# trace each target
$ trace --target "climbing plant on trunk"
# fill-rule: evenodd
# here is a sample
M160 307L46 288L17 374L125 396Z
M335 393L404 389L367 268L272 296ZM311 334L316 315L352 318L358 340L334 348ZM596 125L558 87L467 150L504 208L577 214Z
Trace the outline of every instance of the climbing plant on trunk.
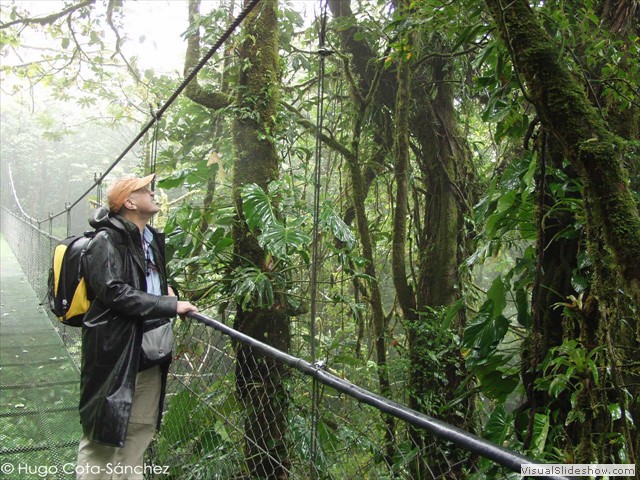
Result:
M621 141L608 127L604 119L590 103L584 88L569 69L527 2L518 0L505 4L499 0L486 0L502 39L508 46L515 67L525 82L526 94L535 105L544 126L557 138L567 157L584 181L584 193L594 211L593 219L603 230L604 237L615 258L624 280L636 298L640 297L640 263L636 261L640 254L640 215L628 187L628 175L623 164L623 153Z
M561 401L553 407L562 425L570 425L567 450L577 461L588 462L625 458L635 460L638 448L637 436L630 427L638 418L637 405L626 398L637 398L638 368L631 362L623 375L620 366L622 359L636 358L639 351L637 306L640 295L640 269L635 259L640 251L640 216L632 194L625 162L629 147L624 140L637 122L637 107L622 107L622 103L600 96L607 90L589 85L589 94L577 75L567 67L568 63L527 2L517 0L504 5L501 1L486 0L502 39L509 50L514 67L522 82L522 92L535 106L550 149L539 150L541 154L553 158L566 159L569 163L564 169L580 188L577 192L583 201L587 250L592 279L589 289L577 299L574 295L554 306L564 305L563 328L547 326L550 315L543 311L551 296L542 290L550 288L560 294L568 291L561 278L552 278L554 269L541 269L534 298L534 317L544 322L535 322L530 349L548 348L542 367L544 377L528 379L530 392L545 387ZM555 220L561 220L557 212L549 211L540 230L541 235L555 235L541 244L539 255L560 255L563 242L574 251L564 252L564 260L570 260L569 271L576 266L576 245L553 234ZM617 119L610 123L603 105L629 119L628 125L621 129ZM592 67L589 78L597 78L603 70ZM605 17L604 25L619 25L618 20ZM535 409L539 394L529 395ZM547 195L545 184L540 184L539 195ZM539 206L547 210L551 207L540 201ZM584 52L588 41L578 47ZM621 409L625 414L619 417L616 409ZM564 379L554 384L552 377ZM623 296L630 300L623 306ZM565 285L569 279L565 268Z
M239 77L235 86L236 94L233 99L223 92L208 91L197 83L190 84L188 94L191 99L209 108L218 109L231 106L234 113L232 132L234 147L232 194L236 216L232 232L234 244L233 276L247 281L253 288L237 303L234 328L284 351L288 351L290 343L289 313L286 301L272 284L278 274L277 266L272 257L258 241L259 230L248 226L245 215L244 194L246 186L256 185L266 192L279 175L279 162L274 141L275 124L280 78L278 48L277 0L263 0L248 16L243 24L242 41L238 49ZM283 480L287 478L290 467L285 442L288 399L283 382L285 373L283 365L252 351L248 345L236 344L236 387L245 411L245 458L252 477ZM193 26L185 67L187 71L198 58L199 42L198 25L198 1L192 0L190 4L190 19ZM273 297L262 297L261 287L275 293Z

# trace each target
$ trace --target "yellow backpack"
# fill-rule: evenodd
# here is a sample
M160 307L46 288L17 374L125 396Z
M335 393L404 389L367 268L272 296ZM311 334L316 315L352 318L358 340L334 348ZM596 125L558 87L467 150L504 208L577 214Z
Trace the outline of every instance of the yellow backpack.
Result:
M85 313L89 310L90 302L87 295L86 283L81 271L81 259L96 231L90 231L81 235L68 237L57 244L54 249L52 263L49 274L48 291L50 309L56 316L60 322L68 326L80 327Z

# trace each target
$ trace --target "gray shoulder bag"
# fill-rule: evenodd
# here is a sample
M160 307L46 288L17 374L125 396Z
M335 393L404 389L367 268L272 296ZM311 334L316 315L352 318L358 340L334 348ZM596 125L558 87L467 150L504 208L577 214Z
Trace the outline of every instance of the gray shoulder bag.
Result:
M172 322L168 319L154 319L143 321L143 332L141 362L139 370L144 370L163 363L171 361L173 341Z

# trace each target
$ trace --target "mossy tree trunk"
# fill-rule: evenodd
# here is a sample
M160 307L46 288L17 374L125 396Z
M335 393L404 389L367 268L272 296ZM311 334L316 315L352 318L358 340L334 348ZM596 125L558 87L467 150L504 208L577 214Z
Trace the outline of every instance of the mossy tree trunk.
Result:
M602 117L589 101L586 91L570 70L560 54L556 45L543 28L526 0L516 0L506 3L499 0L485 0L497 25L501 37L508 47L515 67L524 81L527 95L535 106L545 129L556 137L566 156L584 181L584 194L593 208L593 219L602 229L607 246L611 249L628 289L637 299L640 293L640 229L640 216L628 186L628 175L624 168L620 140L610 129Z
M279 76L277 0L263 0L245 22L244 40L238 53L241 64L246 66L241 70L236 101L238 110L245 113L234 121L233 135L236 156L233 171L233 195L238 217L234 227L235 254L240 266L256 266L266 273L274 269L254 235L248 228L242 214L241 190L244 185L254 183L267 190L270 183L278 178L279 160L272 137L275 130ZM255 354L250 348L239 343L236 347L237 358L236 375L237 388L246 408L245 433L245 454L252 477L271 479L286 479L290 468L285 442L286 420L288 401L283 381L285 373L284 366L270 358ZM286 310L277 307L283 303L277 301L273 307L245 309L238 305L234 328L284 351L288 351L290 346L290 325Z
M351 68L356 75L361 91L368 92L376 80L380 85L371 96L372 106L380 111L391 111L394 121L394 160L396 196L393 227L392 273L400 312L408 331L410 366L409 394L411 407L431 414L435 398L441 407L456 394L456 388L465 376L463 358L454 355L452 361L446 363L445 382L438 380L442 375L429 360L429 350L434 350L433 339L439 313L456 303L460 291L457 270L463 254L465 241L462 212L473 202L466 199L460 185L464 184L470 196L474 180L470 159L463 139L458 135L454 103L454 92L450 78L452 65L447 62L444 46L429 44L429 40L421 40L420 46L408 48L415 59L434 51L438 53L435 60L424 62L413 60L407 64L404 57L399 59L396 76L391 76L392 69L376 72L376 59L357 24L338 29L343 46L352 56ZM353 17L349 1L329 1L333 16L341 18ZM419 458L428 458L430 453L424 449L427 442L422 432L412 431L412 440L420 450ZM412 467L415 478L426 478L429 474L425 462L417 460ZM418 267L415 279L407 266L413 254L419 257L411 262ZM453 328L460 335L464 318L461 314ZM410 236L416 239L415 248L408 248L406 239ZM459 424L460 415L452 414L450 419ZM384 122L375 125L379 132L384 130ZM381 120L381 116L372 115L373 122ZM413 158L418 170L412 173ZM418 72L414 71L418 65L426 65Z
M414 289L409 282L406 265L407 249L407 219L409 211L410 147L410 130L409 126L411 98L411 65L410 60L403 51L396 60L397 68L397 90L394 115L394 168L396 188L395 209L393 219L392 258L392 267L393 281L401 314L409 326L418 322L418 314ZM419 473L423 472L425 466L422 457L421 433L416 429L412 429L410 434L420 449L412 466L412 472L417 479L423 478ZM404 40L406 46L411 52L411 34L406 34ZM401 11L407 9L409 3L405 0L401 0L400 5ZM414 398L413 382L409 381L410 398Z
M457 389L466 376L464 362L457 346L450 339L461 336L464 328L464 314L457 315L447 330L440 335L442 314L460 298L460 281L458 270L464 254L466 240L463 213L471 202L466 197L472 195L474 179L470 156L466 144L459 134L454 105L454 91L451 79L453 65L444 53L447 49L446 42L436 34L430 34L422 39L424 51L435 51L442 54L426 62L424 71L417 72L412 91L414 107L411 118L412 132L417 144L415 181L422 187L415 190L413 219L418 256L417 261L416 307L419 314L415 322L410 323L409 336L409 348L411 361L410 384L410 407L429 413L434 408L441 409L446 420L458 426L469 428L469 421L473 416L469 410L471 404L465 401L459 402L454 410L443 407L461 393ZM417 478L427 478L430 471L436 472L440 467L444 473L450 466L430 461L428 467L418 462ZM423 432L413 432L413 442L423 450L429 442ZM435 362L428 350L446 351L447 355ZM421 450L425 459L433 456L427 451Z
M357 291L363 290L367 292L371 309L374 348L376 353L377 372L380 392L383 396L391 398L391 388L387 360L387 319L382 300L382 293L376 266L376 255L366 208L366 200L370 185L375 180L376 172L370 166L376 162L381 162L388 151L384 136L379 133L388 129L382 125L384 114L380 112L374 113L378 107L394 101L393 93L395 89L378 88L383 77L388 78L389 74L381 72L379 63L373 60L373 53L365 41L357 40L358 28L354 26L339 31L343 45L352 55L352 61L345 67L354 70L347 73L352 79L355 72L355 81L349 83L351 90L351 98L354 104L355 116L351 150L353 155L346 157L352 188L351 207L347 213L347 221L355 219L362 250L362 254L366 261L364 269L369 281L365 288L357 286ZM379 148L378 153L370 160L360 158L363 134L367 133L363 127L365 116L373 118L380 128L373 137ZM385 459L388 464L392 464L396 449L395 440L396 430L394 417L383 415L386 442ZM353 15L349 2L330 0L328 5L334 16L348 18Z
M536 380L543 375L541 367L550 349L557 347L566 339L576 339L578 335L575 327L558 305L567 301L570 296L579 297L571 281L578 267L578 254L582 240L574 228L577 221L573 210L567 207L567 200L575 199L579 192L571 192L570 188L562 191L570 198L559 199L556 193L563 173L565 178L574 178L576 172L569 166L564 166L564 157L556 140L543 130L539 134L535 145L539 172L535 181L537 234L536 243L536 271L532 294L532 324L530 332L523 344L521 374L526 390L527 400L520 410L526 413L528 418L523 448L528 449L535 433L535 416L538 412L544 415L551 411L555 412L551 425L563 427L571 409L571 405L568 390L555 397L545 390L536 388ZM572 439L576 429L567 429L565 439Z
M367 290L370 304L373 329L373 341L376 354L377 374L381 394L386 397L391 398L391 388L387 360L387 321L382 300L382 293L376 266L376 260L373 240L366 208L366 200L367 196L362 163L364 163L360 158L360 146L362 138L363 126L367 110L371 106L360 93L357 86L352 85L352 97L357 106L352 141L352 156L348 157L347 163L353 190L352 201L362 250L362 254L365 261L364 271L368 278ZM385 425L386 448L385 453L387 464L392 465L395 452L395 420L393 416L383 414Z
M243 23L243 41L238 51L239 62L243 67L236 85L237 96L231 98L223 92L210 92L193 81L186 93L191 99L202 105L216 110L234 103L238 113L233 124L233 137L235 152L232 191L237 217L233 228L234 252L238 268L257 267L268 275L273 273L274 267L267 254L245 222L242 204L242 188L248 184L256 184L266 190L279 174L279 160L273 139L280 81L278 42L277 0L262 0L247 17ZM282 364L254 352L246 345L238 343L236 347L236 384L239 397L245 409L245 459L252 478L283 480L289 477L290 463L285 442L288 399L284 384L285 369ZM234 328L283 351L288 351L291 339L289 317L283 299L277 298L272 307L237 307ZM199 36L196 32L189 40L185 72L196 64L199 56ZM192 0L190 10L192 24L198 21L198 1Z
M572 399L573 405L554 405L560 426L570 411L574 418L565 434L569 442L566 451L578 463L637 460L638 437L630 426L627 416L638 422L638 403L628 398L638 398L639 319L637 313L640 285L640 216L629 187L629 179L624 163L623 139L637 136L637 107L623 111L625 120L621 124L618 105L600 97L595 88L587 93L541 25L527 1L518 0L504 4L499 0L486 0L503 39L509 48L514 65L525 85L524 92L536 107L544 131L553 136L549 141L555 158L565 157L582 181L588 251L592 260L592 284L584 298L568 305L569 314L563 317L564 328L549 310L554 295L566 295L572 290L567 284L572 263L562 269L541 258L541 277L534 292L534 313L537 320L528 350L542 352L532 364L539 362L548 348L566 340L578 339L580 346L588 352L600 352L596 357L601 374L597 385L591 375L584 375ZM548 244L545 240L538 251L557 262L572 261L576 246L560 239ZM611 5L624 6L622 2L604 1L604 24L619 30L626 23L619 17L610 17ZM540 233L548 238L563 225L553 223L573 221L554 214L545 218L545 229ZM607 407L617 406L624 412L619 418L613 418ZM607 112L598 111L591 102L606 105L612 121L608 122ZM529 395L534 405L542 400L539 392ZM622 444L626 453L622 458L618 456ZM596 79L598 72L590 72ZM546 209L545 201L539 205Z

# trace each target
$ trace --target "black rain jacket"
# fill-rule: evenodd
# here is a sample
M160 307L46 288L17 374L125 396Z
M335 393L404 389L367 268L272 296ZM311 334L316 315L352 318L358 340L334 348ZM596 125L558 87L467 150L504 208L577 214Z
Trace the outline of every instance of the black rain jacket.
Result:
M151 244L160 274L163 297L146 293L146 264L138 227L102 207L95 212L89 222L92 227L99 230L89 245L82 261L82 270L87 283L89 297L93 301L83 321L81 373L81 386L79 410L84 433L94 442L120 447L124 446L141 355L142 335L142 322L147 319L168 318L175 316L177 308L177 297L168 296L164 244L164 236L153 229L154 240ZM162 388L157 429L160 425L169 363L162 365Z

